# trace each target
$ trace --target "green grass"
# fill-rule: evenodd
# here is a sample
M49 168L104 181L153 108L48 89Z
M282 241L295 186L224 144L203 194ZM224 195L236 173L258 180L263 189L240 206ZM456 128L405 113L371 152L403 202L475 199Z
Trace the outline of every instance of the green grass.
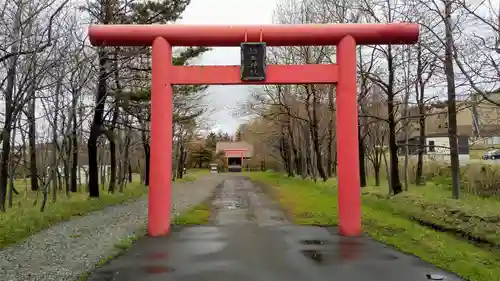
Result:
M483 159L481 158L485 155L483 154L488 150L484 149L481 149L477 150L470 150L469 155L470 159Z
M76 216L83 216L93 211L103 209L104 207L123 203L129 200L140 197L147 194L148 188L138 183L138 177L135 177L133 182L126 186L123 193L117 192L110 194L107 191L107 184L101 191L100 198L89 198L83 187L81 192L73 193L68 198L62 191L58 194L56 203L52 203L52 194L49 195L46 208L44 212L40 212L40 206L42 198L41 192L33 192L29 190L29 181L16 180L15 185L20 194L13 197L13 208L8 208L6 213L0 213L0 248L13 244L21 242L28 237L59 222L71 219ZM177 182L190 182L195 181L201 176L210 172L206 169L194 169L188 171L187 175L182 179ZM73 234L72 237L77 238L80 234Z
M210 205L206 203L202 203L194 207L188 211L182 214L175 217L172 222L173 225L200 225L208 223L210 218Z
M103 209L104 207L123 203L129 200L140 197L147 194L148 188L138 183L134 182L126 186L123 193L117 192L110 194L102 189L100 198L89 198L87 193L83 192L72 193L69 198L62 193L58 194L58 200L53 204L50 193L45 211L40 213L41 195L36 196L36 192L19 190L20 194L16 195L13 207L8 209L6 213L0 213L0 248L13 244L18 243L22 241L31 235L49 227L58 222L71 219L76 216L83 216L93 211ZM38 201L36 205L33 202Z
M176 182L192 182L196 181L199 177L210 173L208 169L191 169L187 171L186 175L182 176L184 177L180 179L176 179L175 183Z
M387 187L383 186L379 187L369 187L363 189L363 204L375 208L383 208L411 220L416 220L430 224L450 232L455 232L477 241L495 246L500 248L500 205L500 201L496 198L483 198L463 192L461 200L455 200L450 198L451 192L445 187L429 184L424 187L411 186L409 192L405 192L397 196L389 198L387 196Z
M192 182L196 181L197 178L195 176L191 175L186 175L184 176L182 177L184 178L176 179L175 183L176 182L182 183L185 182Z
M413 254L444 269L454 272L471 281L489 281L500 280L500 255L495 251L478 247L451 234L437 231L416 222L411 216L418 215L427 219L434 217L434 223L442 219L448 225L452 225L452 218L442 218L456 208L471 214L493 214L497 205L495 201L469 196L458 202L447 198L451 195L445 190L440 190L433 186L429 186L416 191L390 198L383 195L387 188L381 187L374 187L365 189L362 197L363 225L364 231L376 240L393 246L404 252ZM304 180L296 178L290 179L283 175L272 173L248 173L252 179L268 185L281 205L288 213L295 223L306 225L334 225L338 223L337 208L337 192L334 181L322 182L315 183L309 180ZM434 204L441 204L441 208L435 208L430 211L426 209ZM481 231L478 226L475 231ZM460 226L465 229L467 225Z
M122 239L119 243L115 244L115 248L116 248L122 251L128 250L132 245L134 243L137 241L139 236L135 235L130 235L132 236L129 236L124 239ZM145 236L145 232L144 230L144 234Z

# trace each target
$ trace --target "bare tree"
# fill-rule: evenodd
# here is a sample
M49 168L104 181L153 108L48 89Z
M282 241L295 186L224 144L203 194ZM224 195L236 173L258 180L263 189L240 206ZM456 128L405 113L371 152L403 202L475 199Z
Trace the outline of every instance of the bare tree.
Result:
M8 47L1 50L3 54L0 58L0 62L8 61L6 76L7 85L4 91L4 104L5 108L4 121L1 140L2 144L2 153L0 161L0 210L5 211L5 204L8 175L8 163L11 151L10 141L12 128L27 102L31 100L27 90L25 81L28 77L22 73L21 77L18 77L18 62L24 59L25 55L42 52L52 45L53 41L53 25L62 10L69 0L66 0L52 9L51 5L56 2L50 1L43 1L35 4L27 1L12 2L7 4L14 4L15 10L5 9L6 12L13 12L11 32L8 36ZM33 21L44 23L36 31L43 35L40 38L36 37L36 44L22 44L33 35L24 33L25 27L34 34ZM16 78L20 78L18 83L21 87L16 88ZM28 49L23 49L23 46L28 46Z

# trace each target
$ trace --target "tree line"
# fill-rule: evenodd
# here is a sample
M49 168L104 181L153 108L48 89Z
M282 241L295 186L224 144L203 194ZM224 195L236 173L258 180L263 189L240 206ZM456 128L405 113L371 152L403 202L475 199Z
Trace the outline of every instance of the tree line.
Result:
M16 184L19 177L30 183L27 191L42 195L44 205L50 194L55 202L59 193L68 196L75 192L87 192L92 197L98 197L104 188L105 192L121 191L136 173L144 184L149 185L151 48L133 47L91 47L86 37L86 27L90 24L146 24L175 22L189 4L189 0L141 1L131 0L100 0L83 3L70 0L5 0L1 2L4 15L0 28L3 40L0 51L2 96L0 174L0 211L12 205L12 197L22 192ZM499 104L491 95L498 89L498 7L492 2L469 3L451 0L369 1L288 0L276 7L276 23L355 23L412 21L422 24L420 43L412 46L367 46L358 49L359 154L362 185L371 175L379 182L387 174L392 192L396 194L407 188L409 173L407 156L401 164L397 150L409 151L408 139L414 135L426 136L427 119L436 114L433 108L440 103L446 108L451 149L451 165L453 172L453 197L459 197L460 169L458 161L456 113L465 108L456 98ZM255 163L265 162L268 168L285 170L288 174L325 180L336 175L335 110L335 85L282 86L267 86L253 93L249 101L242 105L241 112L252 116L251 121L241 127L235 138L245 140L255 145ZM204 119L206 86L174 86L174 127L173 179L183 177L183 167L204 167L221 156L214 155L214 139L226 140L225 133L205 136L202 132L210 130L210 124ZM270 63L334 63L335 47L277 47L270 50ZM185 65L210 49L202 47L174 48L174 65ZM420 137L418 161L415 171L416 183L424 183L424 153L426 145Z
M425 184L425 154L428 144L424 141L433 124L429 120L437 115L447 118L444 127L439 130L449 138L452 197L459 198L460 188L460 172L457 117L459 112L487 104L494 107L499 105L496 96L499 86L498 66L496 62L499 57L499 6L490 1L473 3L468 1L439 0L380 1L360 0L291 0L280 3L276 10L276 23L375 23L412 22L421 24L421 35L417 44L406 46L357 46L358 75L358 132L361 185L366 186L367 180L373 178L378 186L383 178L387 178L390 194L397 194L407 190L412 178L417 185ZM255 145L256 162L266 159L276 169L283 170L290 176L297 175L325 181L335 176L337 166L335 85L273 85L253 92L251 99L240 108L253 117L243 128L243 138ZM272 63L291 64L335 63L335 46L305 46L301 47L281 47L270 50ZM412 148L417 150L416 162L413 168L409 154ZM412 143L409 139L418 139L418 144Z
M3 69L1 79L2 99L4 108L1 120L0 191L0 210L5 211L12 203L12 198L21 192L17 183L20 178L30 183L28 191L43 194L42 211L50 194L55 202L59 193L68 196L75 192L87 192L92 197L99 197L102 188L108 192L122 191L127 182L132 181L132 174L138 174L145 185L149 185L151 66L151 48L99 47L90 47L86 33L88 24L154 24L175 22L191 2L187 0L144 1L126 0L98 0L84 3L70 0L6 0L1 3L5 18L1 26L3 42L0 57ZM207 110L203 103L206 86L175 86L173 99L174 105L173 119L174 153L174 179L182 176L182 169L177 169L184 160L187 141L209 125L202 117ZM186 65L194 58L209 50L205 47L175 48L173 65Z

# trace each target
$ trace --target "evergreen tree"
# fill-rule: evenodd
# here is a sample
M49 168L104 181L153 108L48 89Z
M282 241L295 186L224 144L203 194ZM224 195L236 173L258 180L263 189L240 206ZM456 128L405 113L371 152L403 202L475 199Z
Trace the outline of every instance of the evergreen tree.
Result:
M242 141L242 132L239 130L237 130L235 136L235 141Z
M150 48L112 48L98 47L99 69L98 88L96 94L96 102L90 136L88 141L89 165L89 177L88 188L90 197L99 197L99 191L97 157L97 140L101 134L106 135L112 148L114 147L113 128L116 124L116 118L111 122L105 122L105 117L111 114L105 114L105 104L110 101L106 98L111 95L115 97L112 101L130 114L134 115L144 123L149 122L151 114L149 106L150 100L150 86L132 92L124 90L126 86L120 84L120 71L122 67L126 69L129 77L143 77L145 72L150 74L151 68L134 68L130 61L135 57L150 57L151 53ZM93 23L108 24L164 24L174 22L180 18L181 14L189 4L190 0L143 1L131 0L100 0L91 3L85 9L91 17ZM185 101L195 101L199 99L200 93L206 88L202 86L180 86L174 88L174 121L194 119L202 114L203 110L199 108L188 106ZM186 65L190 59L198 56L209 49L203 47L192 47L186 49L172 61L174 65ZM146 159L146 185L149 181L149 136L143 136ZM194 110L176 110L180 107L196 108ZM111 182L116 178L112 171ZM114 78L114 85L108 82ZM110 104L109 108L119 108Z
M205 145L207 148L208 149L214 152L215 152L217 140L217 136L214 132L210 132L206 139L205 144Z

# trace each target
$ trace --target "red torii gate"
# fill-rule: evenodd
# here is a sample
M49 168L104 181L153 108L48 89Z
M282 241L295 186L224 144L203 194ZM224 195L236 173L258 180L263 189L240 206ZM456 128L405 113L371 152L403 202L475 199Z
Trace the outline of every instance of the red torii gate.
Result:
M224 149L226 162L226 163L224 164L229 165L229 159L228 159L230 155L235 155L235 154L240 156L241 160L241 164L242 170L243 172L243 165L244 155L247 150L248 149Z
M148 221L148 231L150 236L160 236L168 234L170 228L172 145L172 85L194 84L225 85L248 84L326 84L337 83L336 103L338 167L338 204L340 235L357 236L361 234L361 225L360 186L358 150L356 76L356 45L397 44L412 44L418 41L420 25L407 23L392 23L390 24L319 24L243 26L179 25L94 25L89 27L90 42L96 46L152 46L152 100L150 178ZM172 66L172 46L239 46L243 42L265 42L270 46L337 45L337 64L275 65L267 65L267 77L266 81L242 82L240 75L240 66Z

